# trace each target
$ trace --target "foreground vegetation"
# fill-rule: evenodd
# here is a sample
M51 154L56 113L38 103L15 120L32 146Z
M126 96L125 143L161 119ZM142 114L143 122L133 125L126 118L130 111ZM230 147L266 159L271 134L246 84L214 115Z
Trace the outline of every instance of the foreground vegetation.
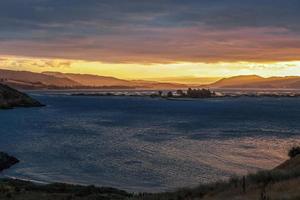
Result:
M231 200L235 199L246 200L300 200L300 147L294 147L289 152L290 159L277 167L271 170L262 171L242 177L234 177L227 181L221 181L209 184L202 184L195 188L182 188L172 192L166 192L154 194L141 194L136 196L132 199L139 200L179 200L183 199L190 200L195 200L199 199L208 200Z
M130 198L133 195L124 191L112 188L103 188L92 186L84 186L72 185L60 183L45 185L37 184L30 182L18 180L6 179L2 179L0 182L0 199L3 200L9 199L18 200L97 200L118 200Z
M120 199L129 200L195 200L199 199L208 200L230 200L234 199L249 200L300 200L300 147L294 147L289 153L290 159L272 170L262 171L242 177L234 177L227 181L222 181L214 183L200 185L194 188L182 188L174 191L159 193L148 193L134 194L124 191L112 188L101 188L93 186L81 186L58 183L46 185L37 184L30 182L18 180L6 179L0 180L0 199L7 200L122 200Z

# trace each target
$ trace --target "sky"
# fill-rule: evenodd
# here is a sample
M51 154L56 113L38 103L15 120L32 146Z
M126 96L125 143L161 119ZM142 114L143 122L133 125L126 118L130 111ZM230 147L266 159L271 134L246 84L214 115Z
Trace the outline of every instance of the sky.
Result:
M265 76L279 76L300 75L300 0L157 0L28 0L0 0L0 68L16 70L26 70L38 72L45 71L54 71L106 75L129 79L134 79L188 76L205 77L225 77L237 75L254 74Z

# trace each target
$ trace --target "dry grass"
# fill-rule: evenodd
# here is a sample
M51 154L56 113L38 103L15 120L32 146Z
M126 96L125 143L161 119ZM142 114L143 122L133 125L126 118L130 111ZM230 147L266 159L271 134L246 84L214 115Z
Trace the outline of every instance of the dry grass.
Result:
M221 182L205 185L200 185L195 188L185 188L172 192L168 192L157 194L144 194L130 199L137 200L195 200L199 199L208 200L300 200L300 155L289 160L272 170L259 172L255 174L251 174L245 177L245 187L243 187L243 178L234 178L226 182Z

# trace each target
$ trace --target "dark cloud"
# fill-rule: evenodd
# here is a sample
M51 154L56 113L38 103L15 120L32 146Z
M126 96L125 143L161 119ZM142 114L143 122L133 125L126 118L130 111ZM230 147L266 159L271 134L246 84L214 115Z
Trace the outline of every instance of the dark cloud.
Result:
M51 57L56 57L93 60L100 60L110 62L164 62L171 62L177 59L184 61L198 62L244 60L291 60L300 59L299 53L300 27L300 0L225 0L221 1L201 0L83 0L0 0L0 54L6 54ZM285 49L275 49L281 47Z

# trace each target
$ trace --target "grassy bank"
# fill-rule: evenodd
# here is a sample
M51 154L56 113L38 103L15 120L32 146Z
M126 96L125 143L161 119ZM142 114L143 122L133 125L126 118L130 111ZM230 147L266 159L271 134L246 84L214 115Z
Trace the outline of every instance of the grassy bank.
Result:
M180 199L195 200L199 199L208 200L234 200L232 199L241 200L300 200L300 154L295 154L288 160L282 164L271 170L262 171L242 177L234 177L227 181L200 185L195 188L182 188L175 191L152 194L141 194L132 199L139 200L182 200Z
M83 186L73 185L58 183L46 185L37 184L30 182L18 180L8 179L2 179L0 182L0 199L3 200L65 200L118 200L127 199L133 196L125 191L112 188L104 188L92 186Z

